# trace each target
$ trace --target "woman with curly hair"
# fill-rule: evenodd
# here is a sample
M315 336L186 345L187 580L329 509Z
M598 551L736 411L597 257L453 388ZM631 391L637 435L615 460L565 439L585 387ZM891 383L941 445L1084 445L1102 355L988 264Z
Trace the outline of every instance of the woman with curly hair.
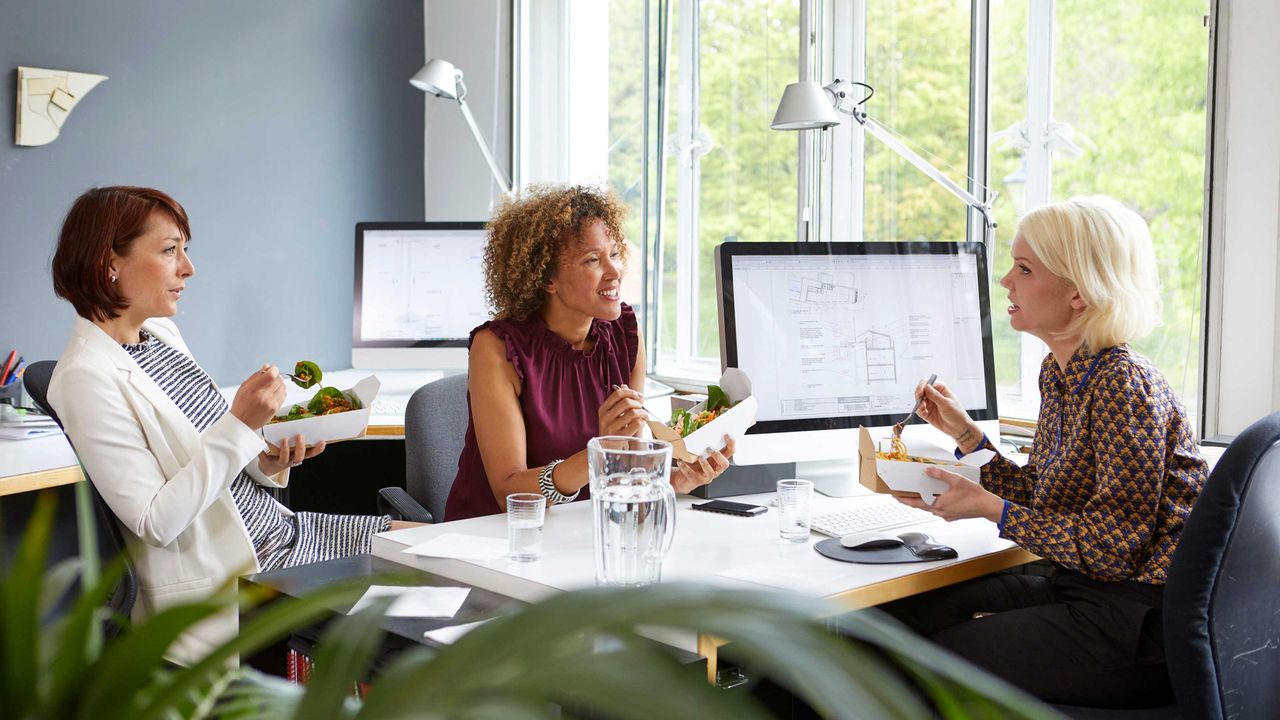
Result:
M644 353L634 311L619 298L627 253L620 224L626 209L611 192L590 187L534 187L500 205L489 225L490 236L484 258L487 296L494 310L494 319L473 330L470 342L468 390L470 418L458 470L446 506L446 521L504 512L505 496L514 493L541 493L552 505L588 497L587 443L593 436L641 434L645 427L641 393L645 376ZM672 484L680 493L711 481L727 467L733 444L695 463L678 465L672 472Z

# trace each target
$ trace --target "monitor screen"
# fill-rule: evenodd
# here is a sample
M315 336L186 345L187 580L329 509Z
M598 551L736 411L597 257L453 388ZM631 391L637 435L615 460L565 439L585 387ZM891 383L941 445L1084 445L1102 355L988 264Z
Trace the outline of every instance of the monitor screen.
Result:
M356 241L353 316L353 364L360 367L358 350L370 350L363 357L384 357L377 365L387 367L386 354L372 351L400 349L461 349L464 354L471 330L489 319L489 307L485 299L482 263L486 234L484 223L404 222L369 222L356 225ZM406 367L418 364L405 357Z
M893 425L912 410L917 383L934 373L951 388L975 421L997 418L992 349L991 323L985 248L981 243L924 242L844 243L725 243L717 248L717 276L720 286L722 360L726 366L739 367L749 374L760 409L751 434Z

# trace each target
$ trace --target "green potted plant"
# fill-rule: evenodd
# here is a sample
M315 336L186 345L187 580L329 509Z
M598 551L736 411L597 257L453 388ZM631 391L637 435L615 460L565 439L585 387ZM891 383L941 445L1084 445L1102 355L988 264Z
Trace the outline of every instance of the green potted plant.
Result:
M400 654L376 679L363 702L350 697L348 689L365 676L382 639L378 624L387 602L329 623L318 645L311 682L301 687L226 662L237 654L249 654L357 599L367 582L334 586L304 598L279 601L260 609L235 638L198 665L185 669L166 664L161 653L181 631L237 598L226 588L206 602L168 609L104 644L101 607L121 568L109 565L98 578L89 554L44 568L52 524L52 495L41 498L7 570L0 577L0 707L5 718L240 718L523 718L597 716L626 719L697 717L769 718L749 695L720 691L637 630L656 627L712 633L733 643L735 656L751 662L827 717L890 718L1050 718L1059 716L1033 699L870 613L851 618L846 631L863 642L852 644L830 633L815 619L832 612L824 602L776 592L732 591L701 585L670 584L635 590L598 588L562 594L521 612L487 621L445 649L419 648ZM58 599L72 592L70 608L54 621L45 618Z

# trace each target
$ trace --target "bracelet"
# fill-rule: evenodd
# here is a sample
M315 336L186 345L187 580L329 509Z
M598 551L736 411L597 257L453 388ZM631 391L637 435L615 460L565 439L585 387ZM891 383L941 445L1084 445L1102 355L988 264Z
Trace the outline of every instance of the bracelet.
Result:
M555 486L552 475L554 468L565 460L558 459L550 462L541 470L538 481L540 492L547 500L549 504L560 504L572 502L580 495L581 489L575 492L571 496L561 493Z

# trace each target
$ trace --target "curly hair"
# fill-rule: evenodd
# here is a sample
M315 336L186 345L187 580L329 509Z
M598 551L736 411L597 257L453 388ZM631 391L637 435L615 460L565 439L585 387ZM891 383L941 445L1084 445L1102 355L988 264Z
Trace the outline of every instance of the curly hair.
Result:
M497 319L524 320L541 307L546 299L546 288L558 268L562 250L578 238L584 226L592 220L600 220L611 238L618 242L622 261L627 259L626 245L623 241L622 224L627 208L610 189L592 186L535 185L501 202L489 224L489 236L483 258L487 298Z

